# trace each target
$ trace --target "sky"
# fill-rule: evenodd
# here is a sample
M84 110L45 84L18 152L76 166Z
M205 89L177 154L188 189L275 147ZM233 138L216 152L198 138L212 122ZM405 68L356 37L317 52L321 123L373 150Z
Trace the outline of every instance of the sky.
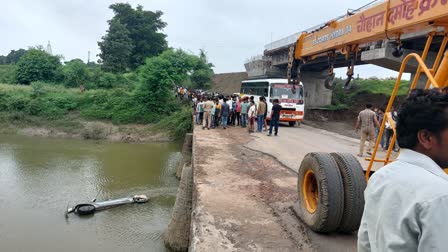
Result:
M0 18L2 37L0 44L0 55L7 55L11 50L39 45L46 47L47 43L51 42L53 54L62 54L66 60L77 58L87 61L88 51L92 52L90 60L95 60L99 51L97 43L105 33L108 27L107 22L114 15L108 6L117 2L127 2L135 7L139 4L147 10L160 10L165 13L162 18L168 25L163 32L167 34L169 46L183 49L196 54L202 49L206 51L210 60L215 66L215 73L235 72L244 71L244 62L252 56L262 54L266 44L325 22L337 16L343 15L347 10L360 7L371 1L347 0L330 1L326 0L303 1L295 0L221 0L153 0L149 1L137 0L120 1L112 0L65 0L61 1L49 0L0 0L2 11ZM356 74L363 78L372 76L383 77L397 76L396 72L370 65L355 67ZM345 69L339 69L337 76L345 75Z

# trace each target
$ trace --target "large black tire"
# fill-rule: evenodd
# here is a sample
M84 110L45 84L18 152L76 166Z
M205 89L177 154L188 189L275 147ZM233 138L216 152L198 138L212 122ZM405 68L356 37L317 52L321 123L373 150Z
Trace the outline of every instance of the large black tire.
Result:
M78 204L75 210L77 214L82 215L87 215L94 214L95 210L96 210L95 206L94 206L90 204Z
M342 219L344 204L344 193L342 180L337 163L331 155L327 153L309 153L304 158L299 169L298 178L298 190L299 208L298 215L313 231L325 233L336 231L339 226Z
M294 127L296 123L295 121L292 121L288 122L290 127Z
M350 233L359 229L360 224L364 208L364 191L367 185L361 164L359 162L353 155L346 153L330 153L333 157L338 165L341 174L344 187L344 211L340 226L337 231L346 233Z

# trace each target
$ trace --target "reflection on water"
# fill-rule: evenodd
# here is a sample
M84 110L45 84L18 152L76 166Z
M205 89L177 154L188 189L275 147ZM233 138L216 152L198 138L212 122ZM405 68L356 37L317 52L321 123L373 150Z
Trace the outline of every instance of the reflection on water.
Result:
M165 251L161 237L166 228L175 199L177 181L173 175L175 171L175 161L180 158L180 146L176 144L137 144L97 143L84 141L0 135L0 251ZM91 217L81 217L71 214L68 219L64 219L64 211L67 206L97 198L98 200L130 196L136 194L145 194L152 198L149 203L139 205L135 204L123 206L97 213Z

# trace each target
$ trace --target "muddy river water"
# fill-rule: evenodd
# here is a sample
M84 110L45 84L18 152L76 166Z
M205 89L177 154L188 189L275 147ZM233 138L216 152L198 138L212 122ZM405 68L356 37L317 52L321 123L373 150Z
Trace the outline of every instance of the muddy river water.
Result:
M180 144L132 144L92 142L88 141L0 135L0 251L161 251L165 251L161 237L167 226L175 199L178 182L174 176L176 160L180 158ZM96 213L92 216L82 217L72 214L65 218L64 213L68 203L72 206L96 198L100 200L130 196L136 194L147 194L151 199L148 203L127 205Z

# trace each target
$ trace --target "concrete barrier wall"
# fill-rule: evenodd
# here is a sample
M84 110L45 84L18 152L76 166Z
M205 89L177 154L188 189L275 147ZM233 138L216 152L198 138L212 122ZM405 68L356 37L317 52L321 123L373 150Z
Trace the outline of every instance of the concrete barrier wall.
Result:
M179 163L177 168L176 177L180 178L180 182L176 198L175 204L173 208L172 217L168 226L168 228L164 235L164 239L165 245L173 251L188 251L190 235L192 200L193 172L191 162L193 138L193 134L187 134L184 143L182 151L182 158Z

